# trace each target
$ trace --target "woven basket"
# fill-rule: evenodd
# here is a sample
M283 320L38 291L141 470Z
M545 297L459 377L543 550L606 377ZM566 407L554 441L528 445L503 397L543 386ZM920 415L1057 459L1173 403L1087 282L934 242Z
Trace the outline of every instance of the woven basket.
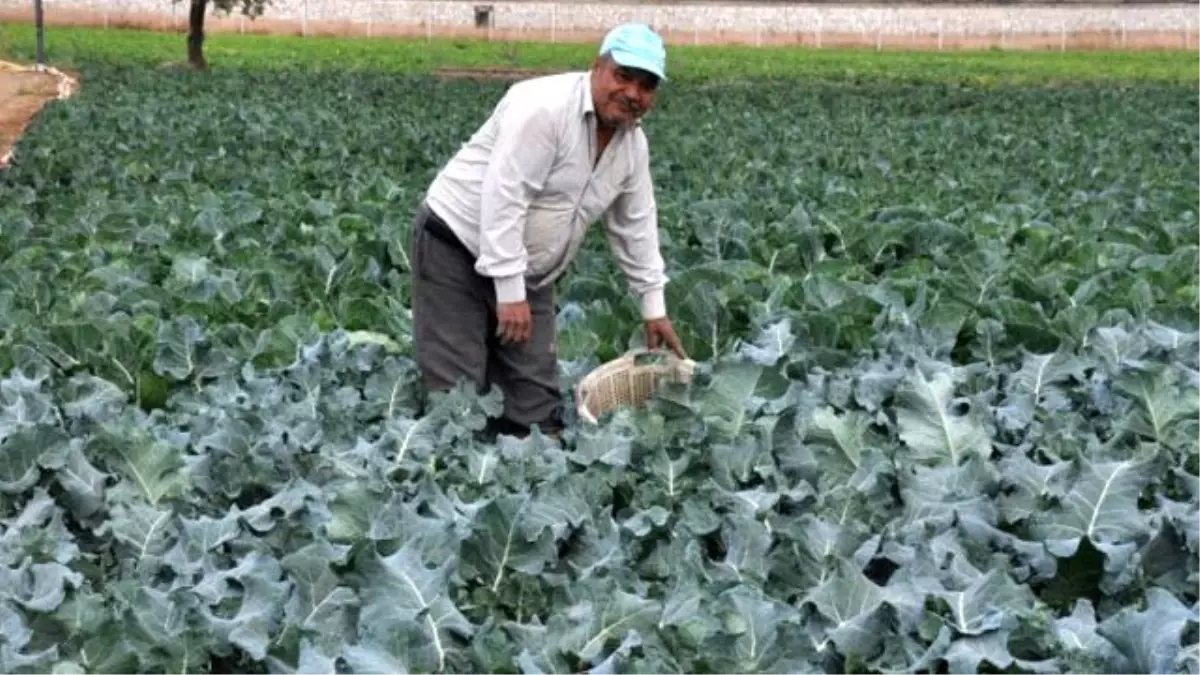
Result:
M576 404L579 417L586 422L596 424L599 417L619 407L643 405L651 396L663 380L682 383L690 382L696 363L687 359L682 359L667 351L636 349L602 365L592 371L581 380L577 388ZM654 356L656 362L638 363L640 357Z

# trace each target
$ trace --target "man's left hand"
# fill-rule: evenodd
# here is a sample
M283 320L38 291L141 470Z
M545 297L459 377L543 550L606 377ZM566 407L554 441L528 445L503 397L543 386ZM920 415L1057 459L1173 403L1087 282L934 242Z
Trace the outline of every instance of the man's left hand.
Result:
M682 359L688 358L678 337L668 317L645 320L646 345L649 349L654 350L664 346L670 349L677 356Z

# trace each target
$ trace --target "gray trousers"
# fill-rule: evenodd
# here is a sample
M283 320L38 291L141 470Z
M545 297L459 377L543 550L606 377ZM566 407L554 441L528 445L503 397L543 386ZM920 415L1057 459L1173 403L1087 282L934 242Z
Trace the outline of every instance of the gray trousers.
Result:
M561 430L561 392L557 365L555 300L553 286L526 290L533 321L531 340L521 345L503 345L497 335L496 299L492 280L474 271L475 259L444 222L423 203L413 222L411 263L413 268L411 284L416 359L425 392L448 390L464 379L482 393L496 386L504 393L503 419L491 424L493 432L523 434L537 424L545 434Z

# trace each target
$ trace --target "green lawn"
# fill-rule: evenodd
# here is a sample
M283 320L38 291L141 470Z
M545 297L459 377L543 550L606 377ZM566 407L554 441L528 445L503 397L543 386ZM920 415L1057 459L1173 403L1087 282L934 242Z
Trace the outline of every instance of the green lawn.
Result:
M1200 75L1200 61L1194 51L1137 52L1013 52L991 51L957 52L918 52L830 49L727 47L678 45L671 48L672 79L677 81L758 79L800 76L819 79L882 79L916 82L943 81L976 83L1153 82L1195 85ZM214 34L207 41L207 53L214 68L256 67L277 68L301 64L313 68L343 69L348 68L412 72L428 71L438 67L499 65L536 68L574 68L588 63L594 45L496 42L455 39L377 39ZM70 66L97 60L150 64L183 59L185 38L179 34L132 30L51 27L47 29L48 58L55 64ZM28 24L0 24L0 56L31 60L34 55L34 30Z

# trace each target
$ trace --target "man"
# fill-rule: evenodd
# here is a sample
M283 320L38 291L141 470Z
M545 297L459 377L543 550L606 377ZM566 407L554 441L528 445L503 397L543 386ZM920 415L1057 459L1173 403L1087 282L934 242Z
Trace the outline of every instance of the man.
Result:
M556 347L554 283L578 252L590 223L603 219L611 248L632 290L639 296L648 348L665 346L684 357L683 349L667 315L663 290L667 280L658 242L656 201L650 171L648 144L639 120L653 107L658 84L665 79L665 51L661 37L646 25L628 24L608 33L590 70L532 78L510 87L490 116L436 176L415 219L412 246L415 352L426 391L448 390L465 377L482 390L497 385L504 394L504 414L495 432L524 436L535 425L548 435L559 435L563 427Z

